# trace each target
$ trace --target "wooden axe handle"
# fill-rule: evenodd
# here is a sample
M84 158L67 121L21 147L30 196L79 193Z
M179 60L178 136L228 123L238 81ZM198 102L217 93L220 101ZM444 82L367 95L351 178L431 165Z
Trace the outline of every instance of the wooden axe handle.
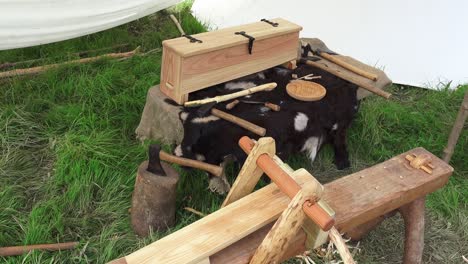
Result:
M238 125L243 128L256 134L260 136L265 136L266 132L266 129L250 122L241 118L235 116L227 113L223 111L213 108L210 112L215 116Z
M325 52L320 52L319 55L324 58L348 70L357 74L373 81L377 81L378 76L374 74L363 70L359 68L344 61L338 57L329 54Z
M184 166L200 169L208 172L218 177L222 175L223 171L222 167L203 162L196 160L185 158L175 156L167 153L163 151L160 151L159 156L160 154L160 159L167 162L173 163Z
M282 192L292 199L301 188L283 169L279 167L273 159L267 154L261 154L255 163L262 169L264 173L270 177L273 182L277 185ZM318 225L322 229L327 231L334 226L335 219L331 216L321 207L317 203L305 202L303 205L303 209L306 215ZM244 136L239 141L240 146L248 155L254 146L254 142L248 137Z

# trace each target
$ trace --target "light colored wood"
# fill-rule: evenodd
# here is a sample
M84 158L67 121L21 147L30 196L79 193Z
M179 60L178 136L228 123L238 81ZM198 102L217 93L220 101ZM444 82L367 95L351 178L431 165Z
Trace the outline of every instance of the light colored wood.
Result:
M324 185L325 189L324 194L320 202L325 201L336 211L336 228L343 233L380 216L391 212L408 203L426 195L444 186L453 172L453 168L423 148L416 148L377 165L334 181ZM268 232L268 228L263 228L215 254L212 259L212 264L227 263L248 263L256 249ZM405 156L410 153L421 154L429 154L436 168L431 176L422 171L410 169L406 166ZM301 230L296 236L296 242L289 250L289 256L300 254L306 250L305 244L306 236ZM375 186L381 187L376 191Z
M240 101L236 99L237 100L234 100L231 102L227 104L226 105L226 109L229 110L233 109L236 105L240 103Z
M263 173L263 171L257 166L256 161L260 154L266 154L270 156L274 156L276 152L275 142L273 138L269 137L261 137L257 142L248 156L241 169L236 179L224 201L221 207L223 207L249 194L254 190L255 186L258 182Z
M283 192L292 199L300 189L300 187L287 172L282 169L271 157L265 154L261 154L256 161L257 164L263 171L280 189ZM305 214L321 227L325 231L330 229L334 223L334 219L321 207L316 203L303 203L303 209ZM240 146L248 155L254 146L253 141L244 135L239 141Z
M374 74L363 70L352 65L340 59L340 58L322 51L319 55L324 58L348 70L357 74L373 81L377 81L378 76Z
M205 104L214 102L218 103L231 100L240 97L244 96L263 91L271 91L277 87L277 83L272 82L247 89L237 92L229 94L217 96L200 100L185 102L184 105L186 107L196 107Z
M391 94L382 90L378 89L366 82L359 78L354 77L350 78L348 74L344 73L348 70L344 69L342 69L327 67L325 64L308 60L304 62L311 66L313 66L321 69L331 73L339 77L349 81L369 91L385 98L388 99L391 97Z
M209 257L204 259L203 260L198 262L198 264L211 264Z
M326 94L326 88L321 85L317 83L309 81L298 80L294 80L287 84L286 88L288 95L298 100L305 101L317 101L322 99Z
M13 256L21 255L24 254L28 253L33 250L40 250L55 251L71 249L76 248L79 244L79 242L64 242L66 243L46 244L28 245L22 246L0 247L0 257Z
M355 264L355 262L352 256L341 235L335 227L334 227L329 230L329 237L330 239L337 249L344 263L345 264Z
M444 148L444 153L443 160L448 163L449 163L452 156L459 137L466 121L468 117L468 89L465 93L464 99L461 105L451 132L448 141L447 146L448 147Z
M432 174L433 165L430 163L431 161L430 157L428 155L418 156L411 154L405 156L405 158L410 162L409 165L414 168L416 169L420 169L424 171L429 174Z
M215 116L225 120L233 123L247 130L260 136L265 136L266 132L266 129L250 122L241 118L235 116L222 111L218 109L213 108L210 113Z
M56 68L67 65L78 64L88 63L97 61L102 59L109 58L129 58L139 53L140 48L139 47L134 50L129 52L119 53L111 53L98 56L69 61L61 63L52 64L34 67L30 68L20 69L11 70L11 71L0 72L0 78L4 78L16 76L28 75L41 73L51 69Z
M421 197L401 207L399 210L404 220L405 226L405 246L404 251L403 264L421 264L422 260L424 245L424 231L425 221L424 217L425 207L425 197Z
M196 263L223 249L277 219L290 202L290 199L280 191L275 184L271 184L235 202L228 205L188 226L185 227L125 257L125 261L130 264L135 263L141 264L150 263L156 263L160 264L169 263L173 264L182 263ZM309 175L302 174L294 179L301 186L312 179Z
M291 33L296 33L302 30L302 27L281 18L277 18L270 21L279 23L279 27L272 27L268 24L263 22L256 22L222 29L210 32L207 32L191 35L195 38L203 41L204 42L195 45L185 38L178 38L166 40L163 41L163 47L170 47L183 57L188 57L196 55L240 45L247 45L248 39L242 36L233 34L236 32L243 31L252 36L258 41Z
M215 176L220 177L223 173L223 169L222 167L203 162L196 160L185 158L175 156L167 153L163 151L160 151L160 158L161 160L180 165L199 169L206 171Z
M161 68L161 79L160 88L163 93L174 100L176 102L180 104L184 102L186 98L183 93L179 90L174 88L180 86L180 75L181 59L172 49L168 48L164 48L163 50Z
M282 63L296 59L300 27L285 20L280 19L274 22L279 22L279 27L271 27L268 23L261 22L199 34L192 36L202 41L202 43L192 43L185 37L163 41L163 56L161 72L161 91L178 103L182 104L187 101L189 93L276 66ZM239 31L244 31L255 38L251 55L247 49L248 39L243 36L234 34Z
M172 14L170 14L170 17L171 19L174 23L179 31L181 35L181 36L185 35L185 31L184 31L176 17Z
M275 223L270 231L259 246L249 264L276 263L280 263L280 261L289 244L290 240L294 240L294 235L297 233L306 217L302 209L302 204L316 198L312 197L315 190L316 185L309 186L307 183L295 196L291 201Z

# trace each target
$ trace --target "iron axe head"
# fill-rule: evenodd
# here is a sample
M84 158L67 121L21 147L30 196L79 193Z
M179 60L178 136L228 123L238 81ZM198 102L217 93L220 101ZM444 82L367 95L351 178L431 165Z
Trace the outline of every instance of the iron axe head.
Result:
M149 146L149 158L147 171L160 176L166 176L166 174L161 164L160 155L161 148L158 144L153 144Z

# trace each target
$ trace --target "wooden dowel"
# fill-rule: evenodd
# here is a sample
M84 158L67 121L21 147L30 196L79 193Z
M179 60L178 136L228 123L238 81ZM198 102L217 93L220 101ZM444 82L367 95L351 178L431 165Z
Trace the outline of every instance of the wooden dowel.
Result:
M250 122L241 118L235 116L222 111L217 109L212 109L211 112L213 115L220 118L233 123L260 136L265 136L266 134L266 129Z
M335 227L334 227L329 230L329 237L337 249L344 263L345 264L354 264L355 262L341 235Z
M363 81L361 81L355 80L353 83L369 91L387 99L391 97L391 94L382 90L376 88ZM344 79L346 77L344 73L342 71L338 71L329 69L326 65L312 61L308 60L304 60L304 62L308 65L316 67L331 73L339 77Z
M133 56L139 52L139 47L133 51L122 53L111 53L98 56L94 57L79 59L66 62L47 65L40 66L36 67L21 69L17 69L9 71L4 72L0 72L0 78L4 78L16 76L28 75L33 74L37 74L46 71L50 69L55 68L66 65L75 64L80 64L94 62L104 58L128 58Z
M333 55L331 55L325 52L320 52L320 56L344 68L359 75L364 77L373 81L377 81L378 76L374 74L363 70L355 66L348 63Z
M256 163L263 171L278 187L285 194L292 199L301 188L282 168L280 168L272 158L266 154L261 154L257 160ZM322 208L317 203L307 202L302 205L305 214L311 219L323 230L328 231L334 224L335 220ZM248 154L249 154L255 143L249 138L245 136L239 140L240 147Z
M449 163L452 156L459 137L463 128L467 118L468 118L468 89L465 94L464 99L461 105L455 122L451 132L448 140L447 147L443 149L444 154L443 159L445 162Z
M280 109L280 106L269 102L267 102L266 101L265 106L272 110L276 112L280 111L281 107Z
M203 162L196 160L179 157L169 154L163 151L160 151L160 158L161 160L180 165L199 169L206 171L214 175L215 176L219 177L221 176L223 172L223 168L222 167Z
M4 257L7 256L15 256L24 254L29 252L33 250L44 250L53 251L71 249L75 248L79 243L80 242L65 242L67 243L46 244L30 245L22 246L0 247L0 256Z
M240 101L236 99L236 100L233 101L227 104L226 105L226 109L229 110L233 109L236 105L240 103Z

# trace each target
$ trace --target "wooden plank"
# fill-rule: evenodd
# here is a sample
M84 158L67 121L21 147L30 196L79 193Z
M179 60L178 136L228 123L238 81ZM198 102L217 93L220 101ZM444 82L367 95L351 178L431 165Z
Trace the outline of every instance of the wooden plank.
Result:
M183 58L180 89L187 93L237 78L279 65L290 60L296 59L299 33L292 33L284 35L278 36L262 40L256 40L253 45L252 55L247 52L247 44L243 45L234 46L187 58Z
M290 200L288 197L279 191L275 184L271 184L207 216L194 223L139 250L125 257L126 263L197 263L250 234L278 218L282 212L287 206ZM306 174L300 174L294 179L301 185L310 180L310 176Z
M403 206L444 186L453 172L453 168L437 157L423 148L416 148L377 165L329 183L325 185L325 191L322 200L326 201L336 212L336 225L340 232L344 232ZM245 238L222 250L210 257L212 264L229 263L248 263L256 249L268 232L267 228L263 228ZM419 155L426 154L431 156L432 162L435 167L432 175L427 174L421 170L411 168L405 158L406 154L414 154ZM293 256L306 250L304 243L295 243L289 250L289 256ZM304 232L300 231L295 237L296 241L305 241L306 237Z
M278 27L274 27L264 22L256 22L248 24L226 28L214 31L197 34L192 36L204 42L201 43L192 43L187 38L183 37L162 41L163 47L169 46L175 50L175 52L183 57L187 57L227 48L244 44L247 45L248 39L242 36L233 34L236 32L244 31L249 35L253 36L257 41L290 33L299 32L302 28L302 27L286 20L279 18L269 20L271 21L279 23Z

